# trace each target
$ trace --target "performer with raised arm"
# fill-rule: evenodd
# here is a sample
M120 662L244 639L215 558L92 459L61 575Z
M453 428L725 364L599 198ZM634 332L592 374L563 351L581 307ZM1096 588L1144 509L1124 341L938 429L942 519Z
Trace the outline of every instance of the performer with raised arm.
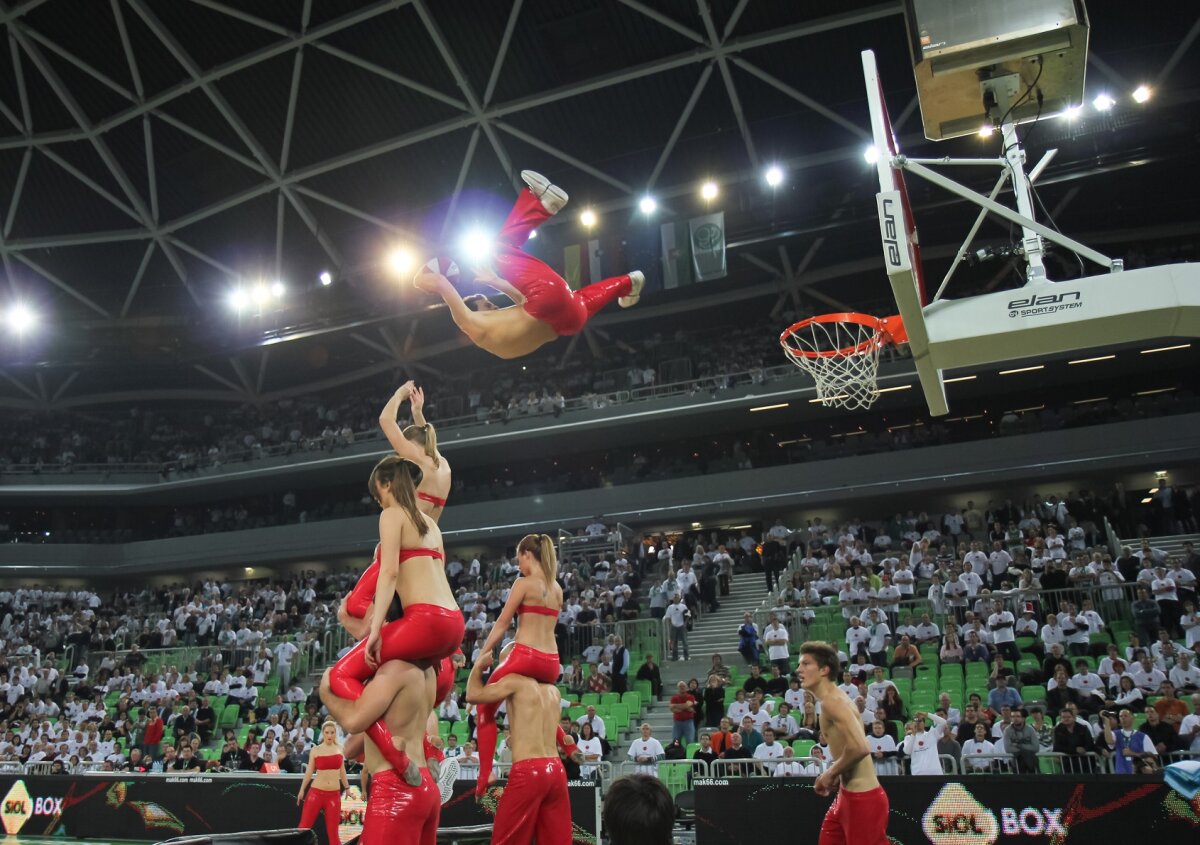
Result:
M503 359L525 356L558 337L578 334L592 316L614 299L624 308L637 303L646 280L640 271L605 279L573 292L562 277L542 261L522 250L531 232L566 205L567 194L541 174L526 169L521 175L528 187L522 190L500 233L495 258L500 276L486 268L476 269L477 279L509 297L515 304L509 307L472 310L446 276L422 268L413 280L416 288L442 296L456 324L477 346Z
M509 675L522 675L544 684L554 684L562 672L554 632L563 601L562 587L557 583L557 563L554 543L548 535L529 534L522 538L517 547L517 561L521 575L514 583L506 602L481 648L481 655L490 655L503 638L515 616L519 618L515 643L511 653L489 677L489 685ZM495 718L501 697L493 702L480 703L475 714L480 764L476 795L481 797L487 788L492 769L498 734Z
M812 693L821 707L821 727L834 761L814 782L814 791L823 797L837 789L835 800L826 815L820 830L819 845L889 845L886 832L889 809L888 797L878 782L866 739L861 715L845 693L838 688L833 680L839 676L839 658L836 650L824 642L806 642L801 647L798 671L804 689Z
M449 463L439 452L435 427L424 418L424 391L410 380L399 388L381 411L380 427L392 447L399 456L415 463L422 471L422 477L417 489L418 507L435 521L439 521L451 489L452 475ZM398 408L406 400L410 400L413 423L401 429L397 422Z
M557 688L520 674L511 673L499 679L493 678L484 686L481 673L493 664L491 651L483 651L472 668L467 687L467 700L480 706L506 703L511 729L509 744L513 762L496 814L491 841L495 845L567 845L572 842L572 823L566 773L558 754L558 749L579 754L574 748L563 748L559 726L560 698Z
M432 708L436 685L433 671L400 660L389 660L381 666L361 699L355 703L329 695L329 670L322 681L322 698L334 718L349 732L366 731L369 741L365 742L365 766L371 777L370 794L364 817L360 845L435 845L441 805L437 784L427 766L422 742L428 714ZM404 755L405 769L397 769L371 735L370 727L381 711L388 730L388 748Z
M422 473L417 465L394 455L381 460L372 471L368 487L382 509L380 520L380 566L367 635L333 666L329 676L332 694L354 701L362 695L365 682L377 667L388 660L399 659L435 668L461 647L465 622L444 574L441 535L435 522L417 508L415 492ZM386 724L379 718L366 731L397 772L411 771L405 754L393 746ZM400 598L404 616L384 625L394 598ZM424 721L428 709L420 715Z

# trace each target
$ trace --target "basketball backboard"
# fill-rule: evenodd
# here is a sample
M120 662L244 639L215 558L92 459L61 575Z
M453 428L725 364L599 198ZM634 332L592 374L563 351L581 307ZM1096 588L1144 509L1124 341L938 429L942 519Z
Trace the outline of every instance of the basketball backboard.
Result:
M1029 195L1038 176L1053 155L1053 150L1026 176L1023 151L1012 120L1000 127L1002 154L992 159L922 159L907 156L900 150L888 112L873 53L864 50L862 58L880 189L877 200L884 264L908 340L916 371L932 415L949 413L943 372L948 370L1164 338L1200 336L1200 264L1161 265L1123 272L1123 264L1035 220ZM984 217L991 214L1022 229L1020 247L1026 266L1025 287L956 299L942 299L957 261L932 296L927 288L913 209L905 183L907 172L977 205L981 210L958 255L963 256ZM1040 258L1047 240L1099 266L1101 274L1059 282L1050 281ZM934 166L992 166L1001 172L991 196L982 195L934 170ZM1005 183L1009 181L1016 199L1016 211L995 201Z

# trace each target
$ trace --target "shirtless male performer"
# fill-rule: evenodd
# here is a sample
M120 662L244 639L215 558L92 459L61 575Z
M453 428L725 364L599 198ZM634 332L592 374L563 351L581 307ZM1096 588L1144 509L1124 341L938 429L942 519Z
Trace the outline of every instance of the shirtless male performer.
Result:
M384 719L398 749L408 753L410 775L419 774L421 786L410 786L401 773L396 772L370 740L365 741L365 765L371 775L370 794L364 817L360 845L436 845L441 803L438 786L427 768L423 744L427 718L436 695L436 674L433 669L422 669L407 662L392 660L381 665L361 698L353 701L328 695L328 671L322 681L322 699L335 720L349 733L363 732L384 712ZM378 700L390 695L390 705Z
M565 770L558 755L557 734L559 730L560 696L557 687L514 673L486 685L482 682L482 672L493 664L491 653L482 653L473 666L467 684L466 700L473 704L506 702L511 734L509 742L513 763L496 814L491 841L492 845L528 845L536 839L537 845L569 845L572 841L572 819ZM502 661L512 648L511 644L501 654Z
M861 715L845 693L837 687L834 680L840 676L838 652L824 642L806 642L801 647L798 671L804 689L813 693L821 708L821 727L835 762L816 778L813 791L824 797L837 788L836 798L827 813L820 830L818 845L889 845L886 832L889 809L888 797L878 782L863 728Z

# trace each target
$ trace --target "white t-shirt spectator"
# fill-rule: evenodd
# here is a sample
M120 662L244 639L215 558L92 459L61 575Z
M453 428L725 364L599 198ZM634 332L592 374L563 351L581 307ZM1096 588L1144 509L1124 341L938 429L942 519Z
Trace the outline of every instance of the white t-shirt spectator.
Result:
M665 752L660 742L655 738L643 739L639 736L631 742L628 752L628 756L631 761L636 761L640 758L649 758L656 761L664 756ZM638 764L637 769L639 773L657 775L657 767L656 762Z
M786 660L789 656L789 635L787 630L781 623L775 623L767 626L763 634L763 641L768 645L768 660Z
M595 737L589 739L580 739L576 744L577 749L586 759L588 755L598 755L602 760L602 745L599 738ZM586 763L580 763L580 777L589 778L596 769L596 765L590 765Z
M673 627L678 628L683 627L686 623L686 618L688 614L688 609L686 604L681 599L675 603L668 606L665 612L667 617Z
M1178 601L1177 587L1176 583L1170 575L1166 575L1161 578L1155 577L1151 584L1151 591L1153 598L1157 601Z
M1200 727L1200 713L1192 713L1182 719L1180 726L1180 734L1185 737L1198 727ZM1192 739L1188 750L1195 752L1200 752L1200 732Z
M995 644L1001 644L1015 641L1015 634L1014 630L1015 620L1011 612L1005 610L998 613L993 613L988 619L988 627Z
M903 742L903 751L911 760L910 774L915 775L944 775L937 749L937 739L944 727L946 721L935 714L929 714L929 718L934 721L935 727L931 730L907 735Z
M869 629L864 626L860 625L858 626L851 626L846 629L846 641L851 655L857 654L860 645L869 642L871 635Z
M753 753L753 759L765 762L782 759L784 755L784 746L778 742L773 742L769 745L764 741L758 745Z
M961 755L964 764L977 771L989 769L994 761L991 756L979 760L978 755L991 755L995 753L993 743L987 740L979 741L972 738L962 744Z

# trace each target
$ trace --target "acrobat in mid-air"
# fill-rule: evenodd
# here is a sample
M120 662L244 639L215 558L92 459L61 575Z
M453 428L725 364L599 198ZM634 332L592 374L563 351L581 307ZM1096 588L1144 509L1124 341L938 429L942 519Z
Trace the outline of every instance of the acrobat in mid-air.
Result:
M591 317L615 298L621 307L630 307L638 301L645 281L641 271L602 280L573 292L561 276L542 261L524 252L522 247L532 231L563 208L569 198L565 192L540 174L526 169L521 175L528 187L522 190L500 233L494 259L498 273L482 267L475 271L477 280L508 296L515 305L497 309L480 296L477 311L470 307L447 276L423 266L414 279L414 285L421 290L440 295L446 303L456 324L478 347L501 358L510 359L525 356L558 337L578 334Z

